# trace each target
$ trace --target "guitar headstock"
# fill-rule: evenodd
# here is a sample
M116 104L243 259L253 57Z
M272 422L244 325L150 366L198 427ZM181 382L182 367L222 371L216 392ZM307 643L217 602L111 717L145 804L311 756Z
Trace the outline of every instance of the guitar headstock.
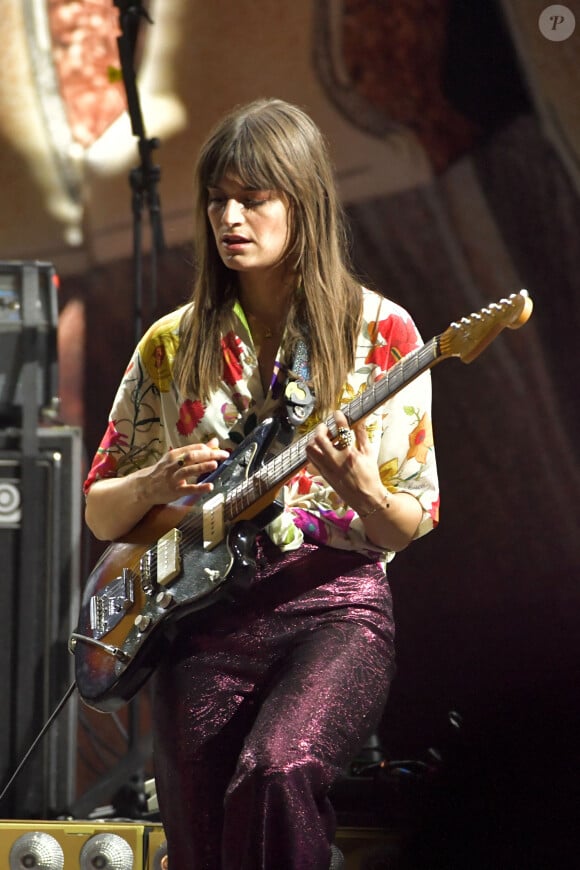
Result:
M524 325L532 313L533 303L526 290L522 290L505 298L451 324L439 337L439 348L442 357L457 356L465 363L470 363L491 343L504 328L517 329Z

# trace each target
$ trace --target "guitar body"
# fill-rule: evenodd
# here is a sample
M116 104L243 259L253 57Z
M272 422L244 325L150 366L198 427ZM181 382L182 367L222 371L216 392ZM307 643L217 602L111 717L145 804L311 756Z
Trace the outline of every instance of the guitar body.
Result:
M105 712L113 712L130 700L152 673L165 647L183 618L209 606L249 580L254 570L253 549L256 532L280 511L280 506L271 503L251 520L243 518L232 524L218 522L218 536L207 545L207 524L216 526L208 507L217 502L219 515L221 497L256 472L280 427L278 420L268 420L256 429L209 478L215 486L211 493L198 498L187 498L152 510L128 536L130 540L111 544L103 554L88 578L82 597L77 628L71 637L71 647L74 651L76 680L80 695L88 705Z

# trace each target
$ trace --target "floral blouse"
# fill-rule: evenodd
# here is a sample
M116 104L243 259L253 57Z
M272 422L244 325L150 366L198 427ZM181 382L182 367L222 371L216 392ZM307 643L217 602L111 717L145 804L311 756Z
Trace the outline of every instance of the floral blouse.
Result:
M233 450L261 421L279 411L288 368L279 352L269 389L264 395L252 335L240 304L234 306L235 327L222 337L223 380L207 404L180 396L172 379L173 363L180 339L179 326L186 307L170 313L153 324L143 337L130 360L113 403L106 432L97 451L85 484L86 493L95 480L124 475L157 461L167 450L217 437L222 448ZM384 485L392 492L403 491L415 495L424 512L415 537L425 534L437 524L439 504L438 484L431 421L431 387L430 372L421 374L366 418L365 424ZM301 469L284 487L285 511L265 529L273 541L283 549L299 548L305 535L334 548L355 550L389 562L395 553L385 552L367 540L361 519L310 466ZM402 357L423 343L412 319L403 308L376 293L363 288L363 319L357 347L355 366L343 388L342 406L362 392ZM320 422L312 415L300 431L306 431Z

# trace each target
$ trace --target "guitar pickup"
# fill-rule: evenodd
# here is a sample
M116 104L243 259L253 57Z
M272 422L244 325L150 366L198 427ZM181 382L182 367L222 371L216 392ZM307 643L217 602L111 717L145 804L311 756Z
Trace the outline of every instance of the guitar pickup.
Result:
M203 546L204 550L211 550L223 541L224 537L224 506L225 498L224 493L216 493L215 495L204 502L202 510L203 524Z
M157 552L157 581L159 585L165 586L171 583L181 572L181 556L180 545L182 534L179 529L173 528L158 540L156 548Z

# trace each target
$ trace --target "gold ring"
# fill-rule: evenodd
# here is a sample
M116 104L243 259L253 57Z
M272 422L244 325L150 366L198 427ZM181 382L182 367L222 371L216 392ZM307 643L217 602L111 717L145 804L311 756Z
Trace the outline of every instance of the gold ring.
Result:
M185 456L183 456L178 459L177 463L180 468L184 466L186 462Z
M349 428L345 427L339 427L337 430L337 437L333 443L334 447L339 450L344 450L351 446L353 442L353 436L352 432Z

